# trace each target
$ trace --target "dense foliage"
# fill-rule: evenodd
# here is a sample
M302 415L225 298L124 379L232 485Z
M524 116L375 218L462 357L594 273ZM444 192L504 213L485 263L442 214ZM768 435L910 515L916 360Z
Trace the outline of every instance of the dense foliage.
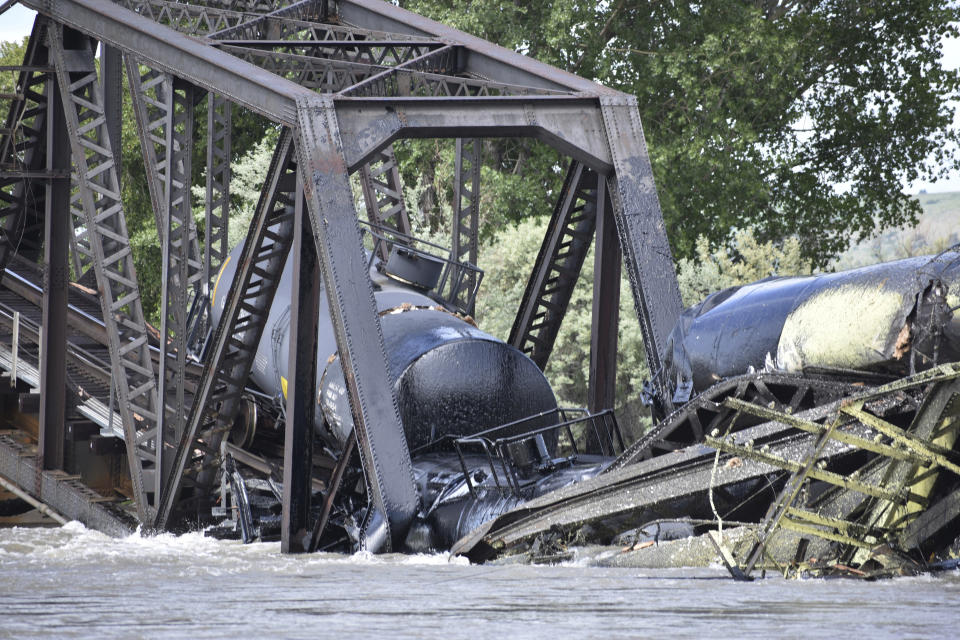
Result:
M575 0L401 0L404 7L637 96L672 246L679 257L693 257L699 235L715 246L728 241L732 230L753 227L764 241L797 235L804 254L821 265L852 242L883 228L916 218L918 204L903 192L903 182L940 177L957 166L951 99L958 93L958 73L941 67L942 38L957 35L957 10L948 0L735 0L720 2L640 2L633 0L586 3ZM528 144L523 163L504 163L500 153L491 153L490 167L513 184L519 174L543 182L543 169L553 158ZM507 193L486 216L491 224L543 211L536 197ZM411 163L432 178L430 164ZM431 160L430 153L422 153L414 160Z
M705 238L698 239L695 257L679 261L678 277L685 306L695 304L712 291L761 279L773 275L797 275L811 273L811 264L801 256L799 241L795 237L782 242L760 242L749 230L736 233L729 246L711 251ZM503 339L507 338L548 221L546 217L529 219L506 229L482 248L485 277L478 301L477 320L483 330ZM586 261L545 373L563 405L584 406L587 398L592 302L593 257L591 252ZM649 423L649 416L640 399L643 382L649 377L642 338L626 276L621 277L620 322L618 332L617 414L622 426L635 438Z

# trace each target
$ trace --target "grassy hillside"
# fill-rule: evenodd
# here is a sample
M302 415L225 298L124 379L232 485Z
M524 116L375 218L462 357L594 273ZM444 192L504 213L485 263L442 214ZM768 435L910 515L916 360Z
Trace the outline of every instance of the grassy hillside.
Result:
M921 193L917 197L924 212L915 227L887 229L876 237L853 246L835 262L836 269L845 269L922 254L936 253L960 241L960 192L947 193Z

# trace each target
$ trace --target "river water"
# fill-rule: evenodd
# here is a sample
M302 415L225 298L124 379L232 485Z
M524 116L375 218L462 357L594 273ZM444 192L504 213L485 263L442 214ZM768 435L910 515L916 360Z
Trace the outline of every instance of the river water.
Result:
M61 528L0 529L0 637L169 638L493 638L499 640L530 638L610 638L837 637L846 639L956 637L960 620L960 573L872 582L846 580L785 581L780 577L735 584L721 568L677 570L604 569L581 566L476 566L442 555L281 556L278 542L247 545L204 538L201 534L113 539L73 522Z

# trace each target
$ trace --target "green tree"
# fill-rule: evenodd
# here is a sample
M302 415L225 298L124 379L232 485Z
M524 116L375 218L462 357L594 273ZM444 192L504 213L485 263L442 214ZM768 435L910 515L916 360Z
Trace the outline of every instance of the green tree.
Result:
M958 9L949 0L732 0L725 2L640 2L627 0L593 3L564 0L513 2L494 0L402 0L402 6L638 97L670 241L678 258L695 256L697 238L704 235L714 248L728 241L734 229L753 228L759 239L775 240L796 234L804 254L821 266L855 240L870 236L876 229L915 220L920 207L903 192L902 184L920 178L935 179L958 166L950 100L958 94L958 72L943 69L941 55L943 37L957 36Z
M698 239L695 258L680 260L679 279L684 303L691 306L709 293L727 287L749 283L773 275L802 275L811 273L811 264L802 257L798 239L793 237L781 242L760 242L750 230L736 233L730 245L712 251L705 238ZM477 322L483 330L505 340L508 336L549 218L529 218L503 230L483 246L485 275L477 303ZM568 406L585 406L587 399L592 304L593 252L587 258L545 372L561 403ZM643 342L627 278L623 276L621 280L620 320L618 334L616 409L619 421L626 435L635 438L644 432L650 423L649 413L640 400L643 383L649 376Z
M159 319L162 287L162 252L150 196L141 142L137 129L130 93L127 89L127 79L124 73L123 81L121 190L121 194L145 313L149 321L157 323ZM270 138L268 124L264 118L235 106L233 110L232 151L232 163L238 162L259 145L275 143L275 137ZM193 190L193 202L200 238L203 239L203 221L205 172L207 139L205 101L199 105L196 117L192 163L192 185L197 188ZM232 204L239 209L246 205L248 182L241 182L239 193L232 191ZM231 215L230 226L230 237L235 240L244 222L235 221ZM257 169L263 175L271 157L267 154L265 163Z
M0 41L0 65L5 66L14 66L22 64L26 49L26 45L29 38L25 37L22 41ZM0 93L9 95L15 93L16 85L19 76L19 72L11 71L0 72ZM5 117L9 108L10 98L5 98L0 101L0 106Z

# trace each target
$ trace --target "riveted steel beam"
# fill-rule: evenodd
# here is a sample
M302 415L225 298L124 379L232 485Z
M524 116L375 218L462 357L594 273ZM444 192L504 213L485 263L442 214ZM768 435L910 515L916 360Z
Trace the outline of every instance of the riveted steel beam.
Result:
M214 274L218 272L228 253L228 233L230 206L230 197L232 138L232 103L218 94L210 93L207 99L207 145L206 166L205 237L202 281L205 293L209 291Z
M334 330L352 411L371 504L364 527L363 546L374 551L386 551L400 546L419 508L419 494L413 475L410 457L386 360L382 334L366 262L363 257L362 241L353 202L346 161L340 148L337 114L332 97L315 95L298 102L298 132L297 155L304 180L304 192L314 232Z
M668 337L680 315L682 307L672 255L661 212L635 98L631 96L600 97L601 111L614 169L609 179L610 193L618 235L646 348L646 354L654 384L662 398L670 398L665 383L660 374Z
M612 168L612 159L606 139L604 125L595 99L560 96L509 96L503 97L450 98L337 98L336 107L345 156L350 170L356 170L379 150L397 138L464 137L534 137L601 173L608 173Z

